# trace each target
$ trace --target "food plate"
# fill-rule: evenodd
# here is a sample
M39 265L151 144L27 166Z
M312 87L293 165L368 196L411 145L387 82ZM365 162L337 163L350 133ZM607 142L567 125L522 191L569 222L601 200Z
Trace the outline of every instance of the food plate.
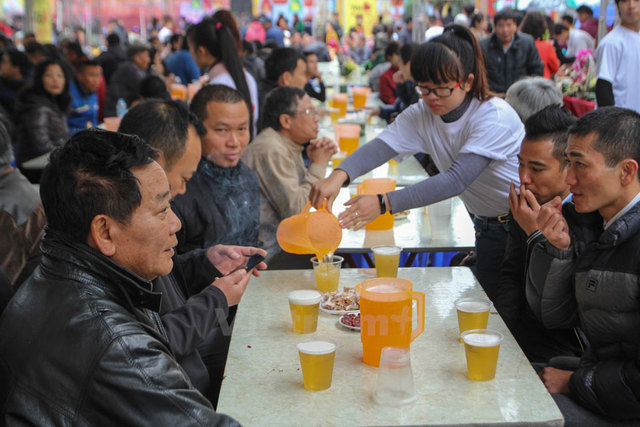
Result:
M359 312L356 310L332 310L324 308L321 303L320 307L320 310L326 313L334 315L343 315L345 314Z
M406 211L402 211L396 214L394 214L394 219L396 220L400 220L408 218L410 211L408 210L404 210Z
M359 310L360 309L359 302L359 298L357 292L352 288L346 288L342 291L338 290L323 294L322 301L320 305L320 309L325 312L331 314L340 315Z
M360 316L360 312L354 312L346 314L345 314L341 316L338 320L338 324L343 327L354 331L359 331L361 330L360 326L355 326L348 324L349 320L352 320L348 318L351 317L356 317L357 319L358 325L359 325Z

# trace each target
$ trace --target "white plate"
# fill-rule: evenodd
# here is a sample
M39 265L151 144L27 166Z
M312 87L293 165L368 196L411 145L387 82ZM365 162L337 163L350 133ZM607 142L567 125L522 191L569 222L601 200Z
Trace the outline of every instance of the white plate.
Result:
M361 331L361 328L348 325L342 322L342 320L344 317L344 315L342 315L338 320L338 324L343 327L354 331ZM351 312L354 313L360 313L358 312Z
M344 314L357 312L360 310L330 310L323 307L321 303L320 307L320 310L326 313L334 315L344 315Z
M394 215L394 219L397 220L407 219L409 215L408 213L399 213Z

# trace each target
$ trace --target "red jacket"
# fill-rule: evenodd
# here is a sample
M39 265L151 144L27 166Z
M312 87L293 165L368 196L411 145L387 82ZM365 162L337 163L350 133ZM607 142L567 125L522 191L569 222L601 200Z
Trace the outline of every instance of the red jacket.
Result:
M535 40L535 44L538 51L541 59L544 65L544 71L543 78L550 79L553 74L557 71L560 65L560 62L558 58L553 45L550 41L540 40Z
M379 96L382 101L386 104L393 105L396 99L396 84L393 78L394 73L399 69L392 66L388 69L380 76L379 85Z

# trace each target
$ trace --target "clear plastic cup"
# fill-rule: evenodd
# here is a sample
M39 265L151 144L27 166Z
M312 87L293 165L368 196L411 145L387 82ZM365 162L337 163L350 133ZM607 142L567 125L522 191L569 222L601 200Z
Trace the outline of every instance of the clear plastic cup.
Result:
M297 290L289 293L288 296L294 332L301 333L311 333L316 331L320 303L322 299L322 294L317 291L311 290Z
M312 261L315 276L317 289L323 293L334 291L338 289L340 274L340 269L344 258L339 256L333 256L331 262L325 262L325 260L320 260L316 257L311 258L311 263Z
M475 381L485 381L492 380L495 376L500 345L503 339L503 335L499 332L488 329L474 329L462 332L462 338L465 345L465 354L467 362L468 378Z
M331 387L336 348L336 342L325 340L318 340L316 341L310 341L297 344L299 354L305 389L317 391L327 389Z
M461 298L455 301L458 318L459 330L460 334L468 330L475 329L487 329L489 314L492 306L492 302L485 298Z
M410 353L409 349L400 347L386 347L382 349L374 399L378 404L392 406L399 406L415 402L417 399L413 378L410 359Z
M401 248L397 246L392 246L383 245L371 247L374 255L374 261L376 269L377 277L397 277Z

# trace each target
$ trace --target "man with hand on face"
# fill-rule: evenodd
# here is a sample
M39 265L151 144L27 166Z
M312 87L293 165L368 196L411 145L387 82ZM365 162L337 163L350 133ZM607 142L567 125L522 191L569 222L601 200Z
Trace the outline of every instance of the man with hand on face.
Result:
M569 199L569 187L565 182L567 170L564 154L567 143L569 128L577 119L558 105L550 105L528 118L525 124L526 135L523 141L518 155L520 184L518 195L512 182L509 197L511 214L516 223L511 222L503 261L493 303L530 362L546 364L554 356L577 356L581 354L581 348L577 338L576 331L570 328L566 329L548 330L535 317L527 304L525 294L525 280L530 252L537 242L544 241L544 237L537 228L537 219L541 205L556 197L565 200Z
M604 107L585 115L570 129L566 155L568 166L566 181L572 194L572 202L563 204L559 196L542 206L537 221L538 227L547 240L533 248L527 275L527 300L535 315L549 328L567 328L579 324L589 344L575 372L546 367L540 376L562 412L567 426L608 425L622 421L629 425L637 425L640 418L640 369L638 364L640 313L638 256L640 252L640 184L638 172L640 161L640 115L633 111L616 107Z
M284 85L273 90L266 98L262 118L263 129L244 152L242 160L257 173L260 190L260 239L269 254L268 261L273 268L308 268L309 258L305 256L298 258L283 253L276 240L276 230L280 222L291 215L300 213L308 200L312 184L324 177L327 165L333 154L337 152L336 144L328 138L316 139L318 135L318 117L310 97L301 89ZM306 149L311 165L306 169L301 155L305 142L312 141Z
M174 266L172 259L180 222L170 208L171 191L164 169L153 159L157 152L135 136L93 129L78 132L63 146L53 152L40 182L41 195L48 224L41 246L43 254L40 266L20 288L4 311L0 323L0 412L2 424L57 425L85 424L90 425L239 425L233 419L215 412L211 405L194 386L176 360L171 342L158 314L164 297L154 282L161 276L169 275ZM248 273L238 272L238 281L247 279Z
M163 298L160 313L173 352L195 386L216 406L222 378L217 368L212 368L204 357L212 347L225 349L221 364L224 370L233 317L250 277L243 269L233 272L235 268L243 264L248 256L256 254L265 255L263 250L250 247L207 245L173 257L174 265L171 274L157 278L154 283L163 294ZM185 193L187 183L193 176L201 156L201 149L199 133L203 129L200 121L180 102L172 101L150 100L136 106L124 116L118 132L137 135L159 150L158 161L165 171L171 190L171 198ZM267 268L263 263L257 268Z

